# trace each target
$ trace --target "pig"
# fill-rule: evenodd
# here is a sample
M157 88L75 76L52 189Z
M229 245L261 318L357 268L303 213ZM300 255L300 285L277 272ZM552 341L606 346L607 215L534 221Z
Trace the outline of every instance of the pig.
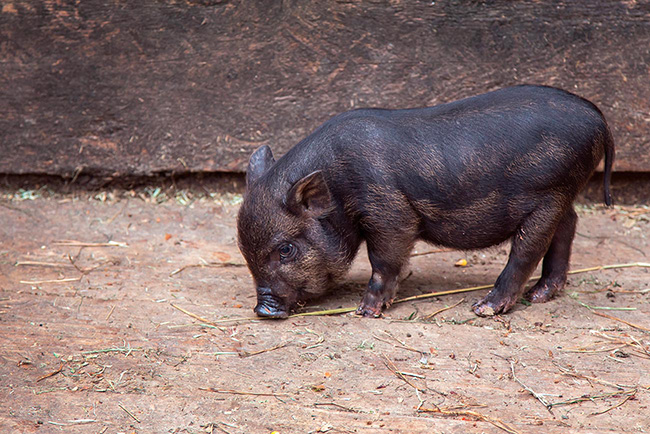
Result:
M258 148L250 158L246 174L246 190L237 220L239 245L256 285L257 301L254 311L261 317L286 318L295 307L329 290L344 276L364 240L373 272L356 313L365 317L379 317L395 298L399 277L417 240L460 250L476 250L511 241L509 260L489 293L471 307L479 317L505 313L523 296L531 302L547 302L565 286L577 216L572 203L604 157L604 181L605 203L611 205L610 182L614 151L613 139L603 114L592 102L563 90L547 86L519 85L427 108L393 110L374 108L352 110L333 117L275 161L268 145ZM543 257L541 278L526 292L525 285Z

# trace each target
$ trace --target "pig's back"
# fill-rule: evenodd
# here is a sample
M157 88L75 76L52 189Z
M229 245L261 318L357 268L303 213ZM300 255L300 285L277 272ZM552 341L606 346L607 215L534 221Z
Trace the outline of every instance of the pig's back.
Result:
M419 213L424 222L423 237L435 242L470 248L492 245L506 239L516 228L523 217L545 201L572 201L584 185L603 155L604 143L610 136L600 111L591 103L579 97L554 88L534 86L517 86L430 108L399 110L368 109L349 112L340 117L333 161L337 164L343 161L348 170L336 170L332 183L336 191L339 184L347 191L357 188L357 202L363 202L363 196L368 190L398 193ZM462 242L464 232L474 234L466 244Z
M431 190L459 190L479 193L485 188L492 190L497 186L523 190L553 187L591 173L603 155L603 142L609 134L606 123L599 110L591 103L577 96L558 89L540 86L517 86L429 108L397 110L360 109L337 116L321 127L331 150L329 161L343 160L351 171L367 167L369 176L387 177L403 185L405 192L419 191L419 186L424 187L423 195L430 196Z

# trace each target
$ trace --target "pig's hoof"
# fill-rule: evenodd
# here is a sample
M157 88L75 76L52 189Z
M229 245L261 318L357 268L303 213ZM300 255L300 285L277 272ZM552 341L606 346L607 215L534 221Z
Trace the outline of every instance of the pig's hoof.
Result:
M548 280L544 282L539 282L526 292L525 299L533 303L542 303L546 302L550 300L562 289L564 285L564 281L554 281Z
M360 306L359 306L355 313L355 314L360 315L364 317L378 318L382 316L382 312L381 309L379 309L368 307L362 305Z
M377 297L372 295L366 294L363 299L355 313L364 317L372 317L377 318L382 316L382 311L384 307L388 307L392 304L392 300L385 300L381 297Z
M505 299L491 300L489 294L485 298L475 303L472 307L474 313L478 316L485 317L492 316L503 313L507 312L515 303L510 300L506 298Z

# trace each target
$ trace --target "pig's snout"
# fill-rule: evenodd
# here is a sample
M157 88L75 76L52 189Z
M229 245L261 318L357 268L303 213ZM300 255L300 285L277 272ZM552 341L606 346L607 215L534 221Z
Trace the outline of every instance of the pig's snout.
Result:
M287 318L288 316L287 309L282 300L275 296L269 288L259 287L257 290L257 304L253 311L259 316L274 318Z

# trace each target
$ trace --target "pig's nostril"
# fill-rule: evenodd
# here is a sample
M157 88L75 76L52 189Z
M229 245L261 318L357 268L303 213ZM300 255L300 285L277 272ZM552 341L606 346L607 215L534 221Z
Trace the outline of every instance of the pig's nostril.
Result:
M254 312L259 316L277 318L284 318L288 317L287 310L282 300L273 295L271 289L263 287L257 287L257 305L254 309Z

